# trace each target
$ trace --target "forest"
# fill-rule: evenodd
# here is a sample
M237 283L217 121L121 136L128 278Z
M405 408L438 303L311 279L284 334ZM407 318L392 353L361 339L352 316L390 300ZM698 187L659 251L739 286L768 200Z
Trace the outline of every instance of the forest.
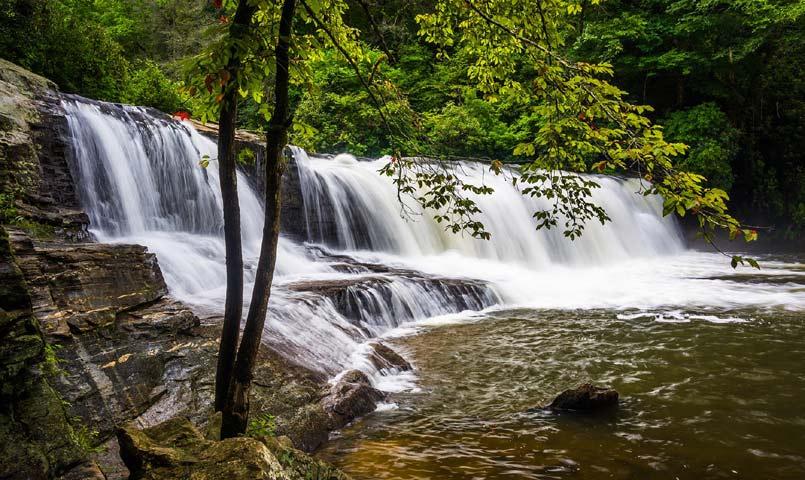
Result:
M798 1L611 0L604 2L568 2L569 19L553 33L555 46L566 58L612 64L615 84L627 92L629 101L652 106L651 119L664 127L666 139L691 146L679 166L707 177L709 185L723 189L731 196L730 207L749 223L771 228L764 233L779 238L796 238L805 226L805 168L802 161L805 86L800 61L804 54L803 5ZM229 18L216 2L168 0L58 0L52 1L12 0L0 15L1 48L5 58L55 81L63 91L109 101L149 106L168 112L186 111L195 117L215 121L217 113L208 109L191 87L194 59L223 35ZM367 78L376 76L379 90L391 100L385 107L401 123L425 139L411 149L454 157L484 157L509 162L519 162L516 148L541 121L533 109L502 91L492 95L481 93L468 74L474 52L469 48L440 48L427 41L419 31L417 16L428 11L428 2L407 1L347 2L346 23L361 32L361 68ZM315 151L370 156L393 153L394 141L349 63L330 45L308 64L309 73L292 84L294 125L289 142ZM239 123L245 129L264 130L266 112L251 97L240 100ZM520 67L521 80L533 73Z
M177 480L706 479L805 479L805 415L796 406L805 398L805 77L805 0L5 0L0 13L0 480Z

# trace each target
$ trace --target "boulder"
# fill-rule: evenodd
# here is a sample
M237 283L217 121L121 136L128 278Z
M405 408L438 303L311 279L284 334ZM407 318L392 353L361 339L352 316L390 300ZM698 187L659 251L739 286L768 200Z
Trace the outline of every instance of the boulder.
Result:
M338 480L347 480L346 475L321 461L316 460L293 448L288 439L239 437L217 441L205 439L187 418L178 417L140 431L132 424L121 427L117 432L121 456L131 472L131 478L141 480L188 480L300 480L310 478Z
M331 388L329 393L322 401L323 409L330 415L333 429L341 428L356 418L371 412L375 410L378 402L385 398L385 394L371 386L369 379L364 373L358 370L350 370L340 376Z
M383 343L379 342L370 342L369 345L372 350L369 358L372 363L378 370L397 371L397 372L413 370L411 364L395 351Z
M557 396L551 404L543 408L554 411L562 411L585 412L591 413L603 411L611 410L617 407L619 398L618 392L612 389L600 387L587 383L573 389L566 390Z

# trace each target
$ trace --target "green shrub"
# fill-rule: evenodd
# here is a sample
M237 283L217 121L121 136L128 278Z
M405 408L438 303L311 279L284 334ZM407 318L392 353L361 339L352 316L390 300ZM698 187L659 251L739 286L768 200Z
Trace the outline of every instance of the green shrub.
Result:
M246 436L257 438L262 437L275 437L277 434L277 424L276 417L268 413L264 413L255 416L250 420L246 432Z
M130 73L121 99L124 103L152 107L168 113L174 112L184 108L184 102L179 90L179 85L168 78L156 63L152 61L141 61Z
M692 108L671 113L664 121L666 137L671 141L686 143L690 148L686 155L678 164L682 169L701 174L707 178L710 185L729 192L733 184L732 162L738 152L738 141L739 131L731 125L726 115L713 103L705 103Z
M0 50L5 58L52 80L64 91L102 100L118 101L128 70L128 63L124 57L120 46L103 27L93 22L92 3L80 0L9 0L0 11Z

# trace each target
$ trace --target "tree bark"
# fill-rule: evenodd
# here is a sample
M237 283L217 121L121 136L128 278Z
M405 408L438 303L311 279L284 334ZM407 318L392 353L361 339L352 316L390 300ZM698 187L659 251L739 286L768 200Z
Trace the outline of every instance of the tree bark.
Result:
M240 60L233 48L233 53L225 68L229 72L230 78L224 89L219 120L218 147L219 174L223 205L224 231L226 254L226 299L221 339L219 348L215 387L215 411L223 410L232 374L242 315L243 297L243 266L239 204L237 190L236 164L233 149L237 118L237 79L240 68ZM234 39L241 38L248 27L256 9L248 5L248 0L240 0L230 30L230 36Z
M265 202L265 222L253 293L241 342L239 347L222 419L221 438L229 438L245 433L248 424L250 388L265 321L276 261L276 255L280 226L281 186L285 165L283 153L287 140L290 123L289 92L289 51L296 0L283 0L276 54L275 107L268 127L267 140Z

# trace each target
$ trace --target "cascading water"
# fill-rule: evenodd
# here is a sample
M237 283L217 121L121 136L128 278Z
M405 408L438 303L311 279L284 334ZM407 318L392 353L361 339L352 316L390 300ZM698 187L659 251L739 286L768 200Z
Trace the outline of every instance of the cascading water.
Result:
M607 225L590 224L582 238L571 243L557 231L535 231L531 215L540 205L538 200L523 197L507 180L486 174L486 182L495 189L495 194L478 198L482 221L492 234L491 242L448 233L425 212L413 221L403 217L393 184L377 172L384 160L361 162L346 154L333 158L313 157L294 147L305 217L291 220L305 223L309 243L302 244L280 237L277 271L264 338L277 348L304 365L331 374L357 366L378 377L363 355L366 341L409 322L482 309L498 304L531 306L539 308L649 308L683 304L791 304L791 298L722 281L718 296L699 288L693 278L711 275L723 265L723 259L684 252L680 231L673 220L662 218L660 199L638 195L637 181L598 176L601 187L593 196L613 219ZM156 254L172 294L202 312L222 313L225 293L225 255L215 144L188 125L138 108L65 97L63 103L70 129L74 155L73 164L82 202L91 220L91 231L100 241L143 244ZM262 236L262 206L248 178L238 173L247 300ZM484 174L482 165L463 164L465 175L476 179ZM199 161L205 154L211 158L209 169L200 168ZM669 255L683 260L659 269Z
M673 219L661 217L661 199L635 194L641 189L637 179L627 180L610 177L598 177L601 188L594 192L593 200L603 206L612 219L612 223L604 226L591 221L582 238L575 242L567 241L560 229L544 230L535 234L533 212L541 208L549 208L548 200L525 197L507 178L487 173L484 182L495 190L493 195L473 196L482 212L478 217L492 235L492 241L487 241L449 233L427 213L413 205L408 205L417 221L408 221L401 213L401 207L392 181L382 181L377 172L388 159L381 159L371 162L359 162L351 155L339 155L334 158L311 158L303 149L295 148L294 155L299 165L302 189L307 210L306 225L310 239L346 250L364 249L408 256L433 255L452 250L464 256L519 264L528 268L543 268L553 264L587 265L643 256L653 256L677 252L683 249L682 239ZM455 170L469 182L483 177L484 165L464 162Z
M156 254L171 293L200 311L220 314L225 296L225 251L222 235L222 203L219 187L215 144L191 127L139 108L87 101L78 97L66 97L62 104L67 114L73 149L72 167L78 181L80 198L91 220L91 231L99 241L143 244ZM361 342L408 321L470 309L481 309L499 301L488 288L446 287L407 276L396 278L352 265L346 273L319 251L316 256L304 246L281 237L275 282L265 336L270 343L305 365L332 374L356 364L372 372L372 366L359 355ZM238 173L247 300L249 296L262 233L262 206L247 176ZM320 284L347 281L340 300L316 290ZM212 160L205 170L198 163L204 155ZM382 278L380 284L365 280L370 277Z

